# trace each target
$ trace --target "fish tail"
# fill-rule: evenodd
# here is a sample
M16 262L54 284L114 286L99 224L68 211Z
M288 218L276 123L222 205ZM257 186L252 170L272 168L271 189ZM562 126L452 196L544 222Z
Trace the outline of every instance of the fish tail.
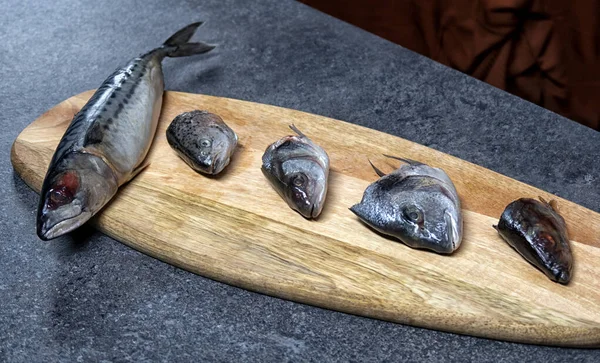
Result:
M202 22L196 22L185 27L176 32L163 43L163 48L166 52L166 56L171 57L183 57L207 52L215 48L215 45L213 45L201 42L189 42L189 41L196 31L199 26L203 24Z

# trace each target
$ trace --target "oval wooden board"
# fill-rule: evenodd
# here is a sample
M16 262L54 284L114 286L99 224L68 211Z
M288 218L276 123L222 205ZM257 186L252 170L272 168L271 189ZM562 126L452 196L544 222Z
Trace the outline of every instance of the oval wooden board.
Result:
M558 199L560 209L569 226L575 263L573 279L567 287L550 281L501 240L493 228L506 205L519 197L557 198L547 193L465 161L393 136L340 121L288 109L224 98L173 92L166 92L158 131L149 155L150 166L131 182L122 188L115 199L91 222L102 232L142 252L212 279L274 296L345 312L428 328L510 341L565 346L600 346L600 215L566 200ZM374 233L347 209L361 199L364 189L378 178L369 165L367 157L388 171L399 165L382 157L383 153L414 159L445 169L455 183L463 203L465 224L463 244L454 255L444 256L413 249ZM270 143L291 132L287 126L292 123L328 151L331 161L330 187L327 203L318 221L308 221L287 207L260 172L261 156ZM206 178L192 171L167 145L165 131L171 120L180 113L195 109L205 109L220 115L239 135L240 145L231 163L220 177ZM12 160L15 169L25 182L38 192L54 149L73 116L91 96L92 90L66 100L45 113L22 132L13 145Z

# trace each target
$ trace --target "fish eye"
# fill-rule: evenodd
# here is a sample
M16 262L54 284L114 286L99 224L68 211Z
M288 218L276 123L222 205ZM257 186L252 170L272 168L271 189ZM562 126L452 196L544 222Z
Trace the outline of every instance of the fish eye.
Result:
M210 147L212 143L211 142L211 141L207 139L203 139L200 141L200 145L203 147Z
M73 200L73 195L67 188L63 187L58 187L60 188L52 189L49 192L48 208L49 207L53 209L66 204Z
M403 211L404 217L408 220L416 224L420 224L423 223L423 214L421 210L417 207L413 205L404 208Z
M297 187L301 187L305 185L307 180L306 176L303 174L298 174L292 178L292 184Z
M58 203L64 202L68 200L68 197L64 194L64 190L60 189L53 189L50 193L50 197L53 202Z

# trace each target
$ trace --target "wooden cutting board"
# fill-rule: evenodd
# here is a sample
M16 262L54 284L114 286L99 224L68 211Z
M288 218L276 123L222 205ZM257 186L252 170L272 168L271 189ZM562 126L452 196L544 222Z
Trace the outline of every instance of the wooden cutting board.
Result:
M157 134L149 155L150 167L121 189L114 200L91 222L101 231L132 247L157 258L209 278L270 295L340 311L428 328L510 341L565 346L600 346L600 214L473 164L397 137L332 119L283 108L224 98L167 91ZM456 253L448 257L414 249L374 233L347 209L361 199L364 189L378 178L368 163L368 158L388 172L400 164L382 157L383 153L409 158L445 169L454 182L462 200L465 223L463 244ZM568 287L554 283L527 262L502 240L493 228L506 205L518 197L538 197L558 199L560 209L568 224L575 264L573 278ZM316 221L308 221L287 207L260 172L261 157L266 147L280 137L291 133L287 126L293 123L330 154L331 166L329 195L321 217ZM165 129L177 114L194 109L205 109L220 115L239 135L240 145L231 163L220 177L208 178L193 172L167 145ZM38 192L54 149L73 116L93 94L91 90L64 101L38 118L19 135L12 148L12 165L26 183Z

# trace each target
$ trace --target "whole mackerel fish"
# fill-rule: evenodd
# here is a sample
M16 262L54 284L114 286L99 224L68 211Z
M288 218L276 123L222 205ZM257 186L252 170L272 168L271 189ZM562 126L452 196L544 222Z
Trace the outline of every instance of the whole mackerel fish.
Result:
M37 216L37 235L43 240L52 239L74 230L86 222L114 197L119 187L133 178L148 164L143 164L155 134L162 104L164 85L161 63L165 57L182 57L209 52L215 46L202 43L192 43L188 42L202 22L198 22L187 26L174 34L161 46L129 61L124 67L117 70L106 79L80 111L74 117L58 145L43 182Z

